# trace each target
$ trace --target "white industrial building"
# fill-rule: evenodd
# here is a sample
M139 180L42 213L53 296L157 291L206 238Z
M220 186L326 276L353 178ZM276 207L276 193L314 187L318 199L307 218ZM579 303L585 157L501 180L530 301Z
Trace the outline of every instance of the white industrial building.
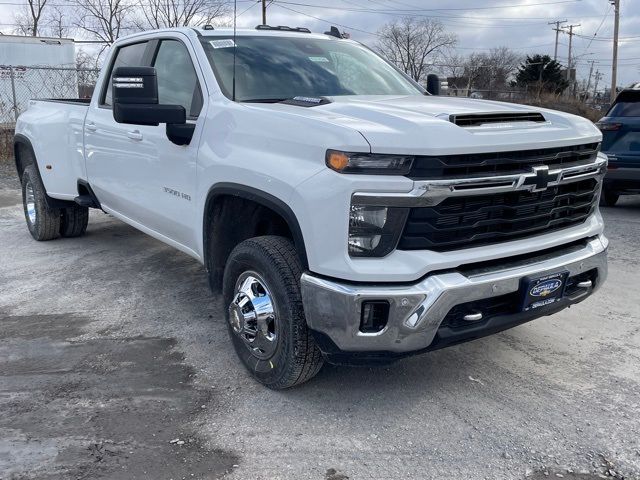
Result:
M30 98L74 98L78 96L78 77L75 68L75 45L73 40L67 39L5 35L0 35L0 124L13 122L19 113L27 108Z

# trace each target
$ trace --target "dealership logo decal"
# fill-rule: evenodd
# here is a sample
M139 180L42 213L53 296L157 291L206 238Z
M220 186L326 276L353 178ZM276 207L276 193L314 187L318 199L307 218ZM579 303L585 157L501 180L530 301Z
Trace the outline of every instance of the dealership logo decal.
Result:
M529 292L531 296L536 297L546 297L551 294L557 291L562 285L562 281L557 279L551 279L553 280L548 280L534 286Z

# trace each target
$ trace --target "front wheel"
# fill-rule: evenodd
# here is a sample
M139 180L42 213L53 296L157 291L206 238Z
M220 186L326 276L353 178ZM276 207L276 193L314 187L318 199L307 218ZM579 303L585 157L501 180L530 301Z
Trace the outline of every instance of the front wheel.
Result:
M273 236L251 238L237 245L228 258L223 279L223 297L227 309L226 316L230 335L235 349L242 363L257 380L271 389L284 389L303 383L316 375L322 366L322 356L307 327L300 291L300 280L302 269L298 255L291 241L283 237Z
M604 189L601 195L600 203L602 206L606 206L611 207L615 206L619 198L620 194L616 192L608 189Z

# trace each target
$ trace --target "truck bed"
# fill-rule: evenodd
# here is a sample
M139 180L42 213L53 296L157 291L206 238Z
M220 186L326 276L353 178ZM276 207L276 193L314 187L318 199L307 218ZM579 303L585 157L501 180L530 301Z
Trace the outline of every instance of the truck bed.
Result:
M57 99L59 98L47 98L45 99L33 99L36 101L51 102L67 104L74 105L78 105L87 106L91 103L91 98L75 98L69 99L63 98Z
M78 194L77 179L86 179L86 171L84 161L84 122L89 106L90 99L73 98L75 99L46 99L30 100L28 109L19 117L16 127L16 134L30 139L37 161L42 179L49 196L63 200L73 200Z

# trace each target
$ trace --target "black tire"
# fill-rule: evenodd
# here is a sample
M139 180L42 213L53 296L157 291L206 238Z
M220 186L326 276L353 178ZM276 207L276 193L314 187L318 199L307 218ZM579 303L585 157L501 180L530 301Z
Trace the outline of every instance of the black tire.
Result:
M318 373L323 363L323 358L307 326L302 303L300 288L300 280L302 269L299 258L294 246L290 240L280 236L262 236L244 241L235 247L227 260L223 280L223 295L227 324L234 347L243 364L259 382L273 389L282 389L289 388L307 381ZM261 352L250 346L240 333L236 333L231 321L234 316L232 302L236 299L240 287L238 281L247 278L258 278L265 285L267 294L272 298L274 306L273 331L277 334L270 348L272 352ZM234 317L240 323L239 316Z
M600 205L603 206L614 207L619 199L619 193L607 189L603 189L600 200Z
M45 241L54 239L58 237L60 233L61 219L61 213L59 209L49 208L45 198L46 193L37 169L34 164L30 164L25 169L22 176L22 187L23 205L26 221L29 231L34 239L38 241Z
M60 233L62 237L75 237L82 236L86 231L89 218L89 208L78 205L61 209L61 218Z

